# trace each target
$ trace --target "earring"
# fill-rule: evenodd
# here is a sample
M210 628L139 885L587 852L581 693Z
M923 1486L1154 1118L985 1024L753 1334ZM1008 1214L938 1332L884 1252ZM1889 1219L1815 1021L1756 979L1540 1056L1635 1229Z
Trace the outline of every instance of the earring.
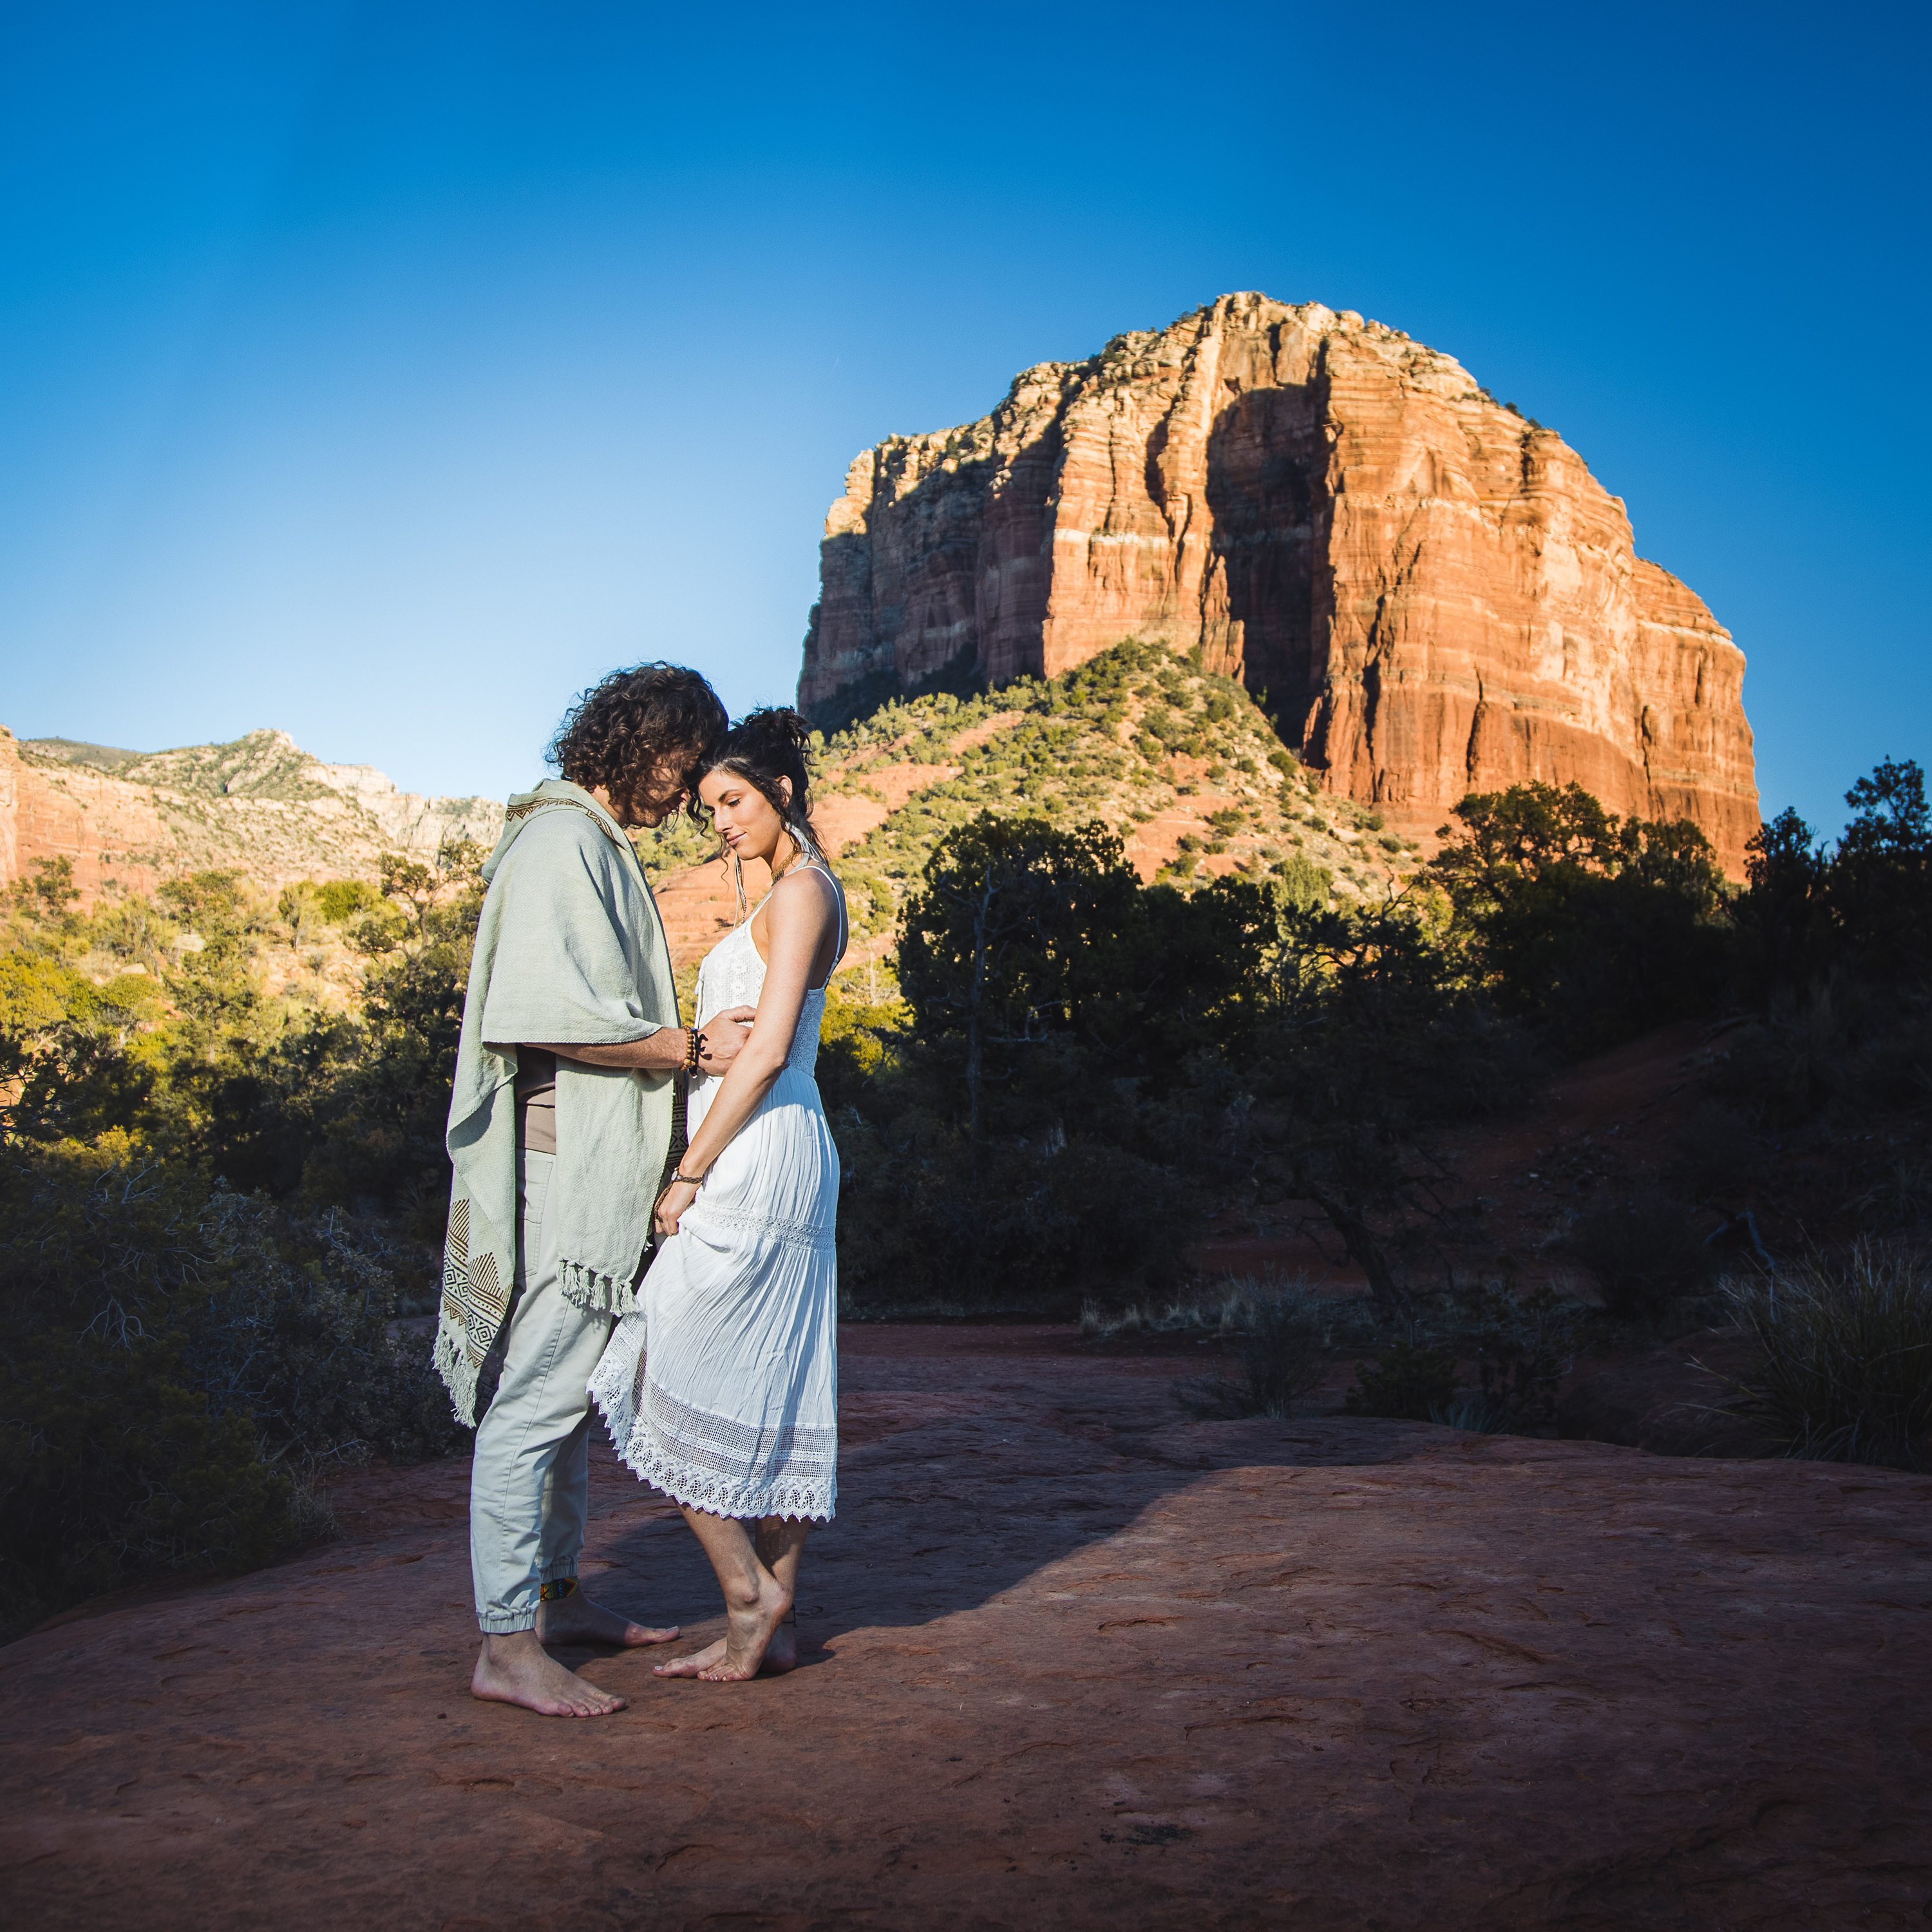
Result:
M748 902L742 879L742 860L735 850L730 856L739 923L742 925L748 914Z

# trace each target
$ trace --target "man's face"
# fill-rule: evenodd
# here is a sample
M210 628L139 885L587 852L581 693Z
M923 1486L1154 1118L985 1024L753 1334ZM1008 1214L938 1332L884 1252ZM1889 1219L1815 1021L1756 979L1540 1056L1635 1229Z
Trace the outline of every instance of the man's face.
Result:
M627 825L654 827L662 824L683 806L689 794L686 778L698 754L697 748L684 748L658 757L626 803L621 820Z

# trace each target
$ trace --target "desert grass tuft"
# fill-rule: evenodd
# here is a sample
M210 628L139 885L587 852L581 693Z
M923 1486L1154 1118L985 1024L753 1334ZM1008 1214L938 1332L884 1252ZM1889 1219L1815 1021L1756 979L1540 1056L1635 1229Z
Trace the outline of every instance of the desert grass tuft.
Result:
M1755 1342L1757 1360L1738 1383L1731 1409L1762 1421L1788 1455L1918 1468L1932 1467L1932 1269L1918 1252L1863 1240L1835 1263L1817 1255L1761 1279L1724 1283L1726 1302Z
M1246 1281L1232 1283L1222 1307L1220 1333L1231 1342L1226 1365L1213 1375L1176 1384L1174 1396L1189 1412L1204 1419L1258 1416L1285 1420L1299 1402L1319 1387L1326 1374L1338 1313L1332 1300L1316 1295L1302 1285L1275 1286Z

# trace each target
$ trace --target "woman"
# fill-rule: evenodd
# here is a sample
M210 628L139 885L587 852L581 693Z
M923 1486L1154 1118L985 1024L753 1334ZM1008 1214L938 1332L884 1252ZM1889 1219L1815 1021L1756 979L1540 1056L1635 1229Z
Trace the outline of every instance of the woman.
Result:
M640 1288L639 1311L621 1321L590 1384L626 1465L678 1502L717 1574L728 1611L728 1635L704 1650L658 1667L657 1674L729 1682L790 1669L796 1659L792 1610L808 1525L834 1514L836 1445L835 1226L839 1165L813 1074L826 987L848 942L845 902L812 835L805 721L788 710L756 712L729 732L700 775L698 793L734 864L765 860L775 879L772 892L704 961L697 988L698 1025L741 1004L756 1006L750 1036L722 1078L693 1075L688 1109L690 1144L656 1206L655 1226L665 1240Z

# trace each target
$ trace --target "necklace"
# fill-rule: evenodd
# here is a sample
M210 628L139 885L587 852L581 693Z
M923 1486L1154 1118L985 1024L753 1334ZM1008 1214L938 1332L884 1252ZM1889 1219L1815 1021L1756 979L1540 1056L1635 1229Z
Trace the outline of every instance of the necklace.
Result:
M809 866L812 862L812 854L788 830L785 835L794 845L794 857L782 870L774 874L774 884L800 868Z

